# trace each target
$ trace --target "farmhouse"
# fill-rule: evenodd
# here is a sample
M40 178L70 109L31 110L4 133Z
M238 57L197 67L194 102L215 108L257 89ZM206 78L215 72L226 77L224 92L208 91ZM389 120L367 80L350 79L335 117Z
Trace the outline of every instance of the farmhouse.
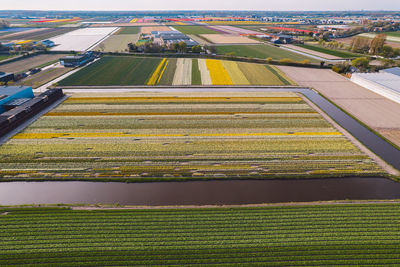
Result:
M368 89L372 91L390 99L396 102L400 103L400 76L392 73L386 72L382 72L378 73L356 73L351 76L351 81Z
M191 39L186 35L180 32L176 31L165 31L161 32L152 32L152 34L156 40L157 37L160 41L162 43L168 47L170 47L174 44L176 43L185 42L186 43L188 48L193 48L191 47L195 46L199 44L195 41Z
M1 72L0 70L0 82L2 83L6 83L10 81L14 80L14 74L10 73Z
M1 87L0 88L0 114L4 112L22 104L28 101L34 97L32 87L23 86L19 87L15 86L3 86Z
M73 56L68 56L61 58L60 59L60 63L65 67L78 67L82 66L87 63L93 60L97 56L93 53L95 52L86 52L86 53Z

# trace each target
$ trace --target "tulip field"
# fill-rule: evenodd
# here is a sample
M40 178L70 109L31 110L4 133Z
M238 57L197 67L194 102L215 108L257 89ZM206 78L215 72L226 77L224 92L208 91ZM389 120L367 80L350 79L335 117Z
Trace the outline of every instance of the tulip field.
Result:
M113 57L107 56L61 81L58 85L63 86L100 86L123 85L146 85L150 86L167 85L180 85L184 86L197 85L266 85L275 86L294 85L295 83L276 67L269 65L219 60L209 59L171 58L151 58L129 57Z
M0 266L159 266L163 265L180 266L208 265L231 266L371 266L399 266L400 232L400 204L339 204L335 205L279 206L243 208L174 209L132 210L128 209L114 210L75 210L67 208L0 208Z
M58 107L44 116L0 147L0 180L69 180L146 182L151 181L252 178L261 179L275 178L308 177L376 176L385 173L374 161L364 154L296 94L271 92L225 94L216 92L199 93L137 93L118 94L74 95ZM222 68L217 63L210 68ZM157 81L160 77L154 76L151 81ZM222 77L213 79L227 79L227 75Z

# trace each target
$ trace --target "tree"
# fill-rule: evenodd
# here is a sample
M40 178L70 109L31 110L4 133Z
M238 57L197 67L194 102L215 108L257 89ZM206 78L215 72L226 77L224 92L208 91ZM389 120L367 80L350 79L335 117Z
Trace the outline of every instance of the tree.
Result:
M370 47L370 39L365 37L358 36L358 37L353 38L351 43L350 46L350 50L354 52L361 53L366 53L369 51Z
M379 34L371 41L369 53L373 55L379 54L381 51L385 43L386 39L386 35L384 34Z
M195 45L197 46L193 46L192 51L194 53L198 53L202 52L202 47L199 45Z
M99 46L99 48L103 53L105 49L105 45L103 41Z
M352 66L353 66L361 70L367 70L369 66L370 60L368 58L364 57L360 58L358 58L353 60L352 62Z
M0 28L9 28L10 27L10 23L6 20L0 20Z

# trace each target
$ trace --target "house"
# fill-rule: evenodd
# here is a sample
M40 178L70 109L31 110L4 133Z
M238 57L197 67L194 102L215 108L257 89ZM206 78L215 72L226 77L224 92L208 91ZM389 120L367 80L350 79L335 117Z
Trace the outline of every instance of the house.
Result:
M5 83L9 82L10 81L14 80L14 75L15 74L11 73L0 72L0 82Z
M277 35L273 37L272 36L271 42L275 43L276 44L289 44L293 42L293 36L281 34L279 34Z
M83 54L79 54L74 56L68 56L61 58L60 59L60 63L65 67L79 67L84 65L87 63L92 61L97 57L96 54L91 51Z
M22 104L34 98L32 87L26 86L0 86L0 114L4 112Z

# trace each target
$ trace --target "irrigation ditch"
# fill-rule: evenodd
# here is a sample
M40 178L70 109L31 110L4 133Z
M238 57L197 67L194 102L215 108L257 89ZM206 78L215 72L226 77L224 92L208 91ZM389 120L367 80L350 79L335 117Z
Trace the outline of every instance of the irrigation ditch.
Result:
M133 183L76 182L72 181L56 182L10 182L0 183L0 205L51 204L75 204L79 203L94 204L99 203L108 204L161 206L168 205L233 205L266 203L344 200L377 200L400 199L400 183L384 177L347 177L341 178L281 179L267 180L222 180L179 182ZM205 92L209 91L230 92L262 91L267 92L295 92L303 95L322 110L339 125L345 129L359 141L396 170L400 170L400 150L370 130L354 118L312 89L305 88L235 87L161 87L154 87L116 88L111 89L73 89L69 88L64 92L136 92L183 92Z

